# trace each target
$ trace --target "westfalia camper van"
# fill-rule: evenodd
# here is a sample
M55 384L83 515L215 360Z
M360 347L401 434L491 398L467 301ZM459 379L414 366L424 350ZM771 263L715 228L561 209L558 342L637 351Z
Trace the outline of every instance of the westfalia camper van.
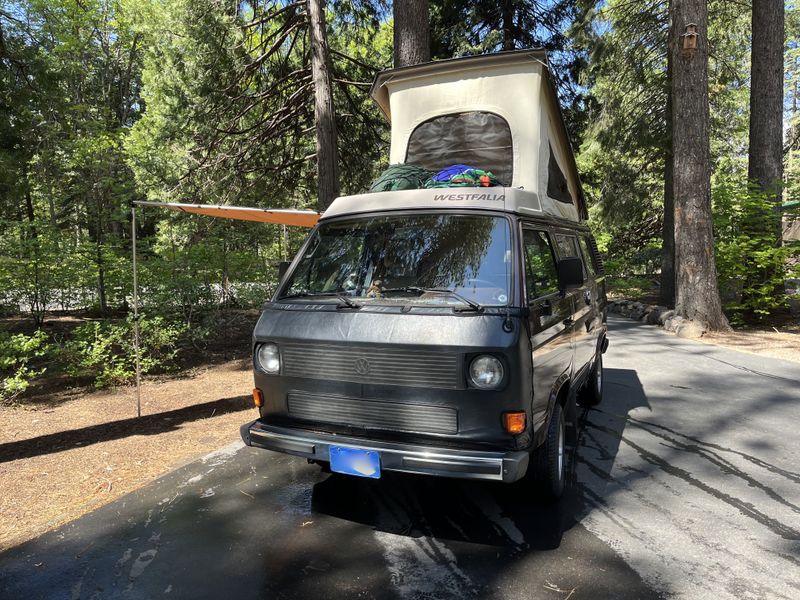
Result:
M388 471L507 482L533 480L546 495L556 499L563 491L565 429L575 426L575 402L599 403L603 389L602 354L606 347L606 301L602 264L585 220L586 212L577 170L543 51L516 51L423 64L379 73L370 92L391 124L390 162L399 179L387 178L369 193L338 198L324 213L288 269L274 297L264 307L254 332L253 353L258 419L241 427L247 445L304 457L334 472L376 478Z

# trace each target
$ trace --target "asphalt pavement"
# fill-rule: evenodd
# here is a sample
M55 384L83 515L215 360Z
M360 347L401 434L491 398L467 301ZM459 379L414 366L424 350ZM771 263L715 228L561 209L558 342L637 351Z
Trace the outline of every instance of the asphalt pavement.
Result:
M570 453L569 488L558 506L541 505L516 486L387 474L378 481L327 474L304 460L234 444L169 474L145 488L32 541L0 554L0 599L203 598L397 598L612 599L654 598L729 599L800 598L800 379L798 364L735 352L673 337L653 327L617 318L611 321L610 346L605 358L606 396L599 408L583 411L577 444Z

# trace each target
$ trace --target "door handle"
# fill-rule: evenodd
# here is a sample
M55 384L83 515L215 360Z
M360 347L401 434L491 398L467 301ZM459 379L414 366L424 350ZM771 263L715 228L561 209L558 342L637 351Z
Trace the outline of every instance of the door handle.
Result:
M591 304L592 296L591 298L591 293L588 289L584 294L584 299L586 304L589 305Z

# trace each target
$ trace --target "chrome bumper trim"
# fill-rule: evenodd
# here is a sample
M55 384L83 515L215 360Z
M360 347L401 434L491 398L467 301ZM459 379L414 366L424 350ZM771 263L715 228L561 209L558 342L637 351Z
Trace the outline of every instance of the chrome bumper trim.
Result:
M256 421L241 426L241 435L246 445L304 457L326 463L329 459L329 446L347 446L376 451L381 455L381 470L457 478L490 480L513 482L524 476L528 467L529 453L525 451L498 452L463 450L360 439L354 437L297 431L287 428L268 425Z

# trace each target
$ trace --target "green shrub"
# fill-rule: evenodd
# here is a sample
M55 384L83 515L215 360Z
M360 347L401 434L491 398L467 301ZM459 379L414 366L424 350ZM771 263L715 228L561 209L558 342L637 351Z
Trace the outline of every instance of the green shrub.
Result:
M608 293L610 297L641 300L646 296L653 296L658 294L658 283L654 279L641 276L631 276L625 277L611 276L607 276Z
M785 279L796 275L789 259L800 255L799 245L776 245L776 232L778 219L774 203L767 195L741 184L720 182L713 188L715 248L719 284L724 307L734 322L742 322L745 317L761 319L778 310L787 307L787 297L783 291Z
M96 388L101 388L129 383L135 378L135 360L133 326L133 317L121 323L99 322L95 321L86 323L75 329L70 340L64 346L64 351L68 374L75 376L91 374ZM168 370L173 367L178 348L178 342L186 330L185 326L167 321L160 316L149 319L140 318L140 334L141 372L145 374L158 370Z
M0 402L7 403L12 402L29 387L30 381L45 372L45 368L34 369L28 364L34 359L44 356L51 348L47 342L47 335L40 330L31 335L19 334L12 335L6 332L0 332Z

